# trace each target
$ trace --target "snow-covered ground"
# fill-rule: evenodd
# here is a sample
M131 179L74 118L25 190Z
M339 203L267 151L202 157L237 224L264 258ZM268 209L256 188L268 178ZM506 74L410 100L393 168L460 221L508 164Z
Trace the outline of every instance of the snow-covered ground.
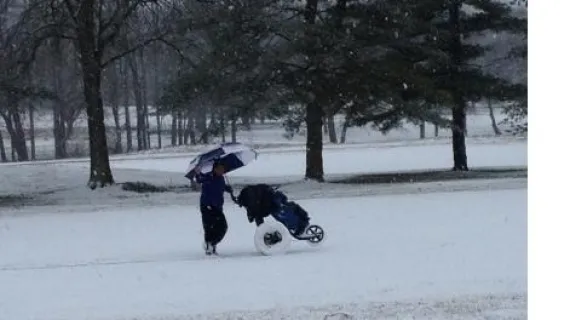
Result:
M10 163L0 164L0 179L11 183L0 183L0 195L29 194L42 194L43 203L54 204L101 206L110 202L101 200L111 196L123 204L128 203L135 205L141 201L147 204L182 203L194 202L197 194L172 194L138 195L115 188L91 191L86 188L90 163L85 159L70 159L59 161L44 161L25 163ZM262 149L258 159L246 167L228 174L230 183L237 185L247 183L269 183L288 184L285 190L293 193L296 198L325 197L332 194L336 196L351 196L361 194L384 194L392 192L415 192L419 189L430 190L466 190L463 182L450 182L434 184L419 184L400 186L369 186L302 183L305 161L303 149L297 147ZM452 153L450 143L433 143L411 144L403 142L377 145L369 144L327 147L323 153L325 174L328 179L360 173L369 173L452 168ZM111 164L117 182L142 181L158 185L177 186L188 185L187 179L183 177L189 162L197 153L133 155L113 157ZM468 141L468 160L471 167L527 167L527 141L500 139L470 139ZM496 188L512 187L513 181L485 181L477 184L477 190L490 185ZM473 188L475 182L469 182L466 187ZM521 182L526 186L526 178ZM515 185L521 185L518 179Z
M411 146L399 143L391 145L366 145L349 148L328 148L323 153L323 162L325 173L332 175L362 173L403 171L452 168L453 154L450 144L427 144ZM252 178L283 177L303 178L305 169L305 149L290 149L282 152L261 151L258 159L246 167L228 174L229 177ZM497 166L527 166L527 146L526 141L496 141L492 143L474 141L468 145L469 163L474 167ZM157 159L117 160L113 162L113 167L135 169L175 172L181 172L187 169L190 156Z
M178 320L187 319L324 319L327 314L346 313L358 319L526 319L527 251L527 179L479 180L381 185L352 185L307 183L300 181L304 171L304 156L299 146L263 149L257 162L231 175L231 183L290 181L282 189L309 211L314 221L326 229L329 239L318 249L296 241L287 255L268 257L256 255L253 244L254 226L247 223L244 210L228 202L225 210L230 227L220 251L221 258L205 259L201 248L202 236L197 193L173 193L139 194L121 190L118 186L90 191L85 186L89 168L85 159L0 165L0 196L20 194L40 197L42 201L20 207L0 207L0 319L101 319ZM326 174L330 176L356 173L449 168L452 163L450 142L433 141L327 146L324 153ZM145 181L156 184L186 185L183 173L195 152L114 157L112 164L117 181ZM527 166L527 146L525 140L469 138L468 154L471 167Z
M371 126L349 128L347 132L347 144L376 143L386 143L406 141L411 142L420 142L420 131L419 126L406 122L402 127L383 134ZM274 146L299 146L304 144L305 138L302 132L289 140L284 137L285 132L280 121L270 121L263 125L259 124L254 125L251 131L240 130L237 135L238 141L250 144ZM36 144L36 156L38 160L52 159L54 154L54 143L52 131L53 122L49 113L39 115L35 123L37 131ZM495 135L491 125L491 121L486 109L478 109L478 113L471 113L467 115L467 123L468 133L471 138L484 137L491 137ZM86 155L88 148L88 140L86 134L73 138L68 147L68 151L75 156ZM451 131L447 129L440 129L436 138L434 125L426 124L426 140L441 140L448 141L451 135ZM170 135L164 134L162 138L162 145L164 149L174 151L192 149L192 147L170 147ZM0 126L8 156L10 157L10 145L9 136L5 129L2 120ZM77 128L86 128L85 116L81 115L76 124ZM342 116L338 116L336 122L337 131L340 138L341 127L344 120ZM151 137L151 147L156 148L158 144L158 136L154 133ZM506 118L498 108L495 112L498 123ZM113 118L110 113L106 118L106 122L109 127L114 126ZM126 133L123 131L123 145L126 150ZM134 109L131 113L132 123L136 123ZM153 117L150 124L151 128L156 128ZM170 119L167 115L163 122L169 124ZM328 135L324 134L325 144L328 144ZM152 150L149 152L164 152L162 151ZM502 124L501 130L507 129ZM28 125L25 121L24 125L27 129ZM109 143L113 145L112 138ZM136 132L132 134L136 138ZM219 142L220 138L215 141Z
M299 201L311 214L314 221L327 229L329 239L321 248L312 248L303 243L295 243L290 252L285 256L263 257L254 252L252 240L253 225L248 224L242 209L227 205L227 215L230 227L227 237L219 249L221 258L205 259L201 250L201 228L198 210L192 206L165 206L101 212L77 212L72 215L49 214L2 218L0 224L0 319L192 319L191 315L216 313L219 319L284 319L322 319L326 313L342 311L356 314L358 319L403 318L472 319L476 318L521 319L526 317L526 189L519 190L442 193L356 198L305 200Z

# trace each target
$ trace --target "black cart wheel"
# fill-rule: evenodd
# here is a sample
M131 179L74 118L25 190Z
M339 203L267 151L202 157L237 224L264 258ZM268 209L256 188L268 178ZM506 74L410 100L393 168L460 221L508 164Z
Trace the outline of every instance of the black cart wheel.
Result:
M323 229L323 228L318 225L310 225L307 230L306 233L309 243L314 245L318 244L323 241L325 237L325 233Z
M281 233L279 231L275 231L273 232L269 232L264 234L264 241L265 245L270 246L274 245L282 241L283 238Z

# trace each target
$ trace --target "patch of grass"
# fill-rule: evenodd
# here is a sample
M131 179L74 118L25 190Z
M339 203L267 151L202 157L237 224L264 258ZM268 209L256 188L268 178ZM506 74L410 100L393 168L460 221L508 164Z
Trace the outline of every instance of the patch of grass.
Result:
M356 175L349 177L329 181L332 183L349 184L381 184L404 183L427 182L474 179L490 179L513 178L527 178L527 168L485 168L483 169L475 169L468 171L434 170L428 171L395 172L389 173L376 173Z
M122 190L140 193L161 193L169 191L169 188L162 186L157 186L149 183L143 182L137 181L139 182L126 182L121 184L121 186Z
M32 200L32 197L24 195L0 195L0 207L17 207L25 205L31 200Z
M138 181L136 182L128 182L120 183L122 190L131 192L135 192L143 194L156 193L164 193L168 192L177 193L200 192L200 188L192 188L191 184L171 185L164 185L160 186L145 182ZM244 187L246 185L238 184L232 184L233 190L238 190Z

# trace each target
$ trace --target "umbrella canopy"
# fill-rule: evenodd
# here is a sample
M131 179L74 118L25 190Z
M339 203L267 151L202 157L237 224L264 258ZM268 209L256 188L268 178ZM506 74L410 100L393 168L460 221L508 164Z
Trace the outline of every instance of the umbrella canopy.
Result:
M212 171L214 163L220 163L224 165L226 172L230 172L240 168L248 164L253 160L257 159L258 153L250 147L240 143L223 143L205 152L200 154L190 162L187 172L185 177L192 180L195 174L194 170L199 166L201 173L208 173Z

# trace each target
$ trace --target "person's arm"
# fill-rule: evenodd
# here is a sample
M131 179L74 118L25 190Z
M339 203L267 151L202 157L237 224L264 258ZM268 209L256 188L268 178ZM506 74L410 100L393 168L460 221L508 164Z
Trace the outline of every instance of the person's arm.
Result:
M198 170L196 170L196 173L195 178L198 183L202 184L211 180L212 178L211 174L204 174L202 173Z

